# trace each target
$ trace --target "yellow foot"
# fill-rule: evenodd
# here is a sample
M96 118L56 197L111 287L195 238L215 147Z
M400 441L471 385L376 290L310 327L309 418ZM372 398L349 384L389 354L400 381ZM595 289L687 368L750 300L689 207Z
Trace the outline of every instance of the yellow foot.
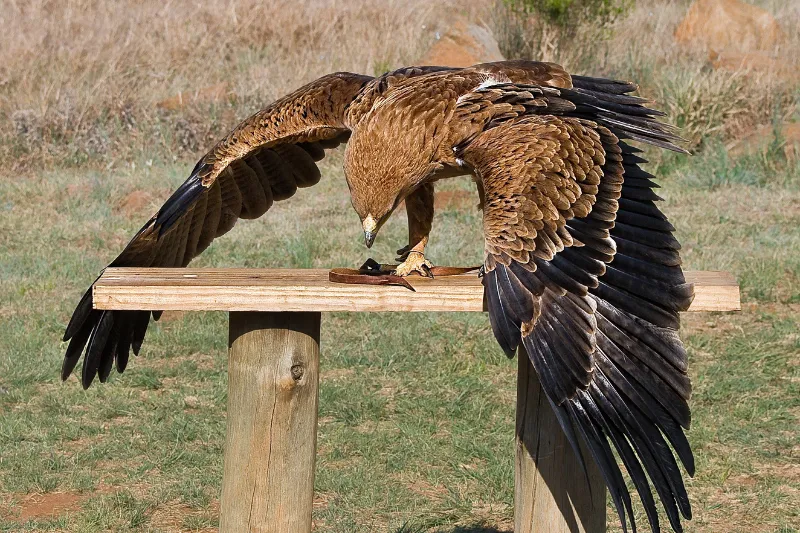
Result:
M433 265L430 261L426 260L424 254L411 250L405 260L397 266L393 274L404 277L416 272L421 276L433 278L431 271Z

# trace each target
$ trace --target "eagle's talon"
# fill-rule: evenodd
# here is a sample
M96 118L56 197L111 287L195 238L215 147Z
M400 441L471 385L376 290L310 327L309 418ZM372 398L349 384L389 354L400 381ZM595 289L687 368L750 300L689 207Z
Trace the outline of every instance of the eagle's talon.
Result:
M433 264L425 258L423 253L411 250L405 260L394 269L393 274L398 276L405 277L413 273L417 273L421 276L426 277L433 278L433 275L431 271Z

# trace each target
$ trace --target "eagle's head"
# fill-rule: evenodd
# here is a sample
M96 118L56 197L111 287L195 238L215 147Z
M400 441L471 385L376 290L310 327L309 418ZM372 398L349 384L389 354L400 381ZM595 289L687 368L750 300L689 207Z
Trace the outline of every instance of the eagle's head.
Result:
M425 145L423 135L400 124L396 127L370 127L373 123L369 122L354 129L345 151L344 168L353 206L362 222L367 247L371 247L378 231L398 205L433 173L437 166L433 161L433 148Z

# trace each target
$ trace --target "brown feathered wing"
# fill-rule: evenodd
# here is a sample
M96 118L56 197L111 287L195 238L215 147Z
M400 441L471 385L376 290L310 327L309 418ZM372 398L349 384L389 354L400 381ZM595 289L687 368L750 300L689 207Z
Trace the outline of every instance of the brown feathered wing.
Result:
M320 181L320 171L315 163L325 156L325 150L347 140L349 131L345 124L345 115L349 105L372 78L348 73L337 73L320 78L272 104L244 121L200 160L188 178L133 238L123 251L109 266L164 267L184 267L216 238L228 232L239 219L254 219L265 213L274 202L291 197L299 187L308 187ZM62 379L69 377L85 350L81 381L87 388L98 374L102 382L106 380L115 362L119 373L125 369L131 348L138 354L152 313L145 311L103 311L92 309L91 287L84 295L73 314L64 336L69 342L62 368Z
M510 357L522 342L565 432L580 457L576 433L584 439L609 488L624 528L628 516L635 532L630 496L611 448L615 447L640 495L653 531L659 531L658 515L647 478L657 490L673 529L681 531L679 512L688 518L691 511L681 474L667 441L671 443L690 475L695 471L692 454L682 428L689 427L690 417L687 401L690 393L685 352L677 336L678 312L687 309L694 293L685 282L671 225L655 205L654 184L638 166L643 160L621 138L634 138L676 150L674 134L651 118L657 113L642 106L643 100L625 94L635 87L623 83L575 77L571 90L513 86L485 87L463 101L484 114L488 108L481 95L512 109L487 123L482 133L457 149L457 155L479 175L484 191L485 274L483 278L492 328L499 342Z

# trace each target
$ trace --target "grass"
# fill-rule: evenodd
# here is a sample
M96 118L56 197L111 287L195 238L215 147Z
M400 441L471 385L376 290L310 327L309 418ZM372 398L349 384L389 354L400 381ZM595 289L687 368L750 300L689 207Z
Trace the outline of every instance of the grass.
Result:
M1 312L4 326L0 335L0 500L10 503L0 519L0 531L175 531L215 527L224 433L226 321L222 313L169 313L148 335L145 350L124 375L83 392L74 378L61 385L57 375L63 348L58 341L75 300L94 274L139 226L142 216L113 208L121 196L140 189L162 199L181 181L186 165L155 164L134 170L41 172L0 183L0 195L8 202L0 222ZM470 531L469 527L512 529L514 364L506 360L492 338L486 316L468 314L333 314L324 317L315 521L318 531ZM659 165L666 211L678 228L687 268L732 270L741 280L746 308L739 314L688 314L684 331L692 361L694 422L689 434L698 458L698 476L688 483L696 515L686 531L793 531L800 488L797 450L800 347L796 325L800 317L800 249L799 168L752 155L729 161L713 150L693 158L663 159ZM197 261L204 266L325 266L358 264L365 256L357 221L350 209L337 155L324 165L325 180L259 220L242 223ZM430 257L444 265L479 261L479 212L455 207L437 214ZM81 496L71 513L22 521L12 518L28 494L72 492ZM386 261L404 237L403 215L390 221L371 252ZM444 184L449 188L470 188L467 180ZM76 185L83 187L66 199L62 191Z
M108 4L89 0L10 2L0 18L0 156L7 162L0 179L0 531L214 531L217 521L226 403L226 317L220 313L169 313L148 332L145 348L126 373L84 392L74 377L63 385L58 379L63 328L81 292L186 175L197 155L239 118L313 77L338 68L373 73L413 62L453 16L452 2L342 2L306 0L299 2L192 2ZM684 129L698 153L693 158L650 153L665 201L663 208L677 228L686 268L733 271L741 283L745 308L736 314L686 313L683 333L691 358L693 425L689 434L697 459L697 476L688 483L695 515L686 532L797 532L800 521L800 336L800 164L784 156L779 135L757 152L734 156L724 146L744 130L793 116L798 88L771 77L709 71L704 54L673 47L670 36L687 3L642 0L606 34L589 66L580 31L571 45L553 41L537 50L538 58L561 61L584 72L635 78ZM493 340L486 316L475 314L331 314L323 317L319 441L314 518L318 532L493 533L512 530L515 363L505 359ZM341 172L341 152L323 161L323 182L276 206L261 220L244 222L204 253L196 266L323 267L359 265L367 255ZM480 212L455 206L437 212L429 256L438 264L475 264L481 260ZM215 102L195 102L175 112L158 108L156 103L181 91L227 82L228 98ZM397 214L382 231L369 255L387 262L406 237L404 214ZM793 3L764 2L788 29L790 51L798 49L800 12ZM487 9L457 6L469 18L492 17ZM439 188L473 190L468 180L452 180ZM146 199L138 208L127 201L137 195Z

